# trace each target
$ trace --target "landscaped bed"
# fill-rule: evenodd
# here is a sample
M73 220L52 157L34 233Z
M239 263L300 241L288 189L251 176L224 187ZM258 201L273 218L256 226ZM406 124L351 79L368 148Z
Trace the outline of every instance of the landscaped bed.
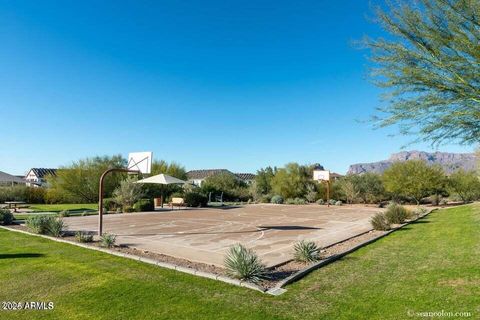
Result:
M321 249L319 259L311 262L302 262L291 260L268 269L267 270L267 276L259 282L251 283L248 287L263 291L267 291L273 294L283 293L285 290L277 290L288 284L299 279L316 268L327 264L335 260L345 254L357 249L363 245L379 238L392 231L387 231L371 230ZM226 280L228 276L228 272L224 269L214 265L197 262L145 250L138 249L133 246L123 245L109 247L110 252L121 253L131 258L139 257L146 262L154 264L163 263L162 265L175 269L176 267L185 268L193 273L200 271L204 276L206 272L213 278L219 277L218 280ZM66 232L61 239L75 243L79 241L73 232ZM32 231L22 224L11 225L11 228L27 232ZM94 241L81 244L97 248L101 246L100 241ZM245 283L231 278L228 282L240 284ZM409 223L425 216L426 210L421 216L412 219L406 223ZM394 225L393 230L401 227L404 225Z
M169 319L341 319L412 319L412 314L429 311L470 312L469 320L478 318L480 301L480 276L478 272L478 258L480 254L480 218L478 206L470 205L438 211L323 268L314 271L300 281L288 286L288 291L280 296L274 297L246 289L102 253L19 233L0 230L0 261L1 301L53 301L53 310L0 311L0 317L7 319Z

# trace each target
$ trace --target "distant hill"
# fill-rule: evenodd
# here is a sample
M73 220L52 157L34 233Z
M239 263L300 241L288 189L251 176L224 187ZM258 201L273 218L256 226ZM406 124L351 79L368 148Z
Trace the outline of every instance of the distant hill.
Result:
M431 153L420 151L406 151L392 154L388 160L378 161L380 162L364 163L354 164L349 167L348 174L357 174L367 172L382 173L394 163L398 161L417 160L422 160L430 164L438 164L442 166L446 173L451 173L460 168L467 170L475 170L477 161L475 153L455 153L439 152Z

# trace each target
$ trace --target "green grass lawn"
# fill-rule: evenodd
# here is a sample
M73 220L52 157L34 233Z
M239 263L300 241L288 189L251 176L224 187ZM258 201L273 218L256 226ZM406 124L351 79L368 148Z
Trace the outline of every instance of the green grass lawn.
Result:
M412 319L407 312L447 311L472 313L471 319L480 319L480 207L471 205L436 211L426 218L359 250L348 256L313 273L289 287L284 295L274 297L257 292L101 253L36 237L0 230L0 301L54 301L54 311L0 311L0 318L5 319L237 319Z
M88 204L33 204L29 205L29 209L31 209L36 212L59 212L65 210L74 211L97 210L98 210L98 204L94 203L90 203Z

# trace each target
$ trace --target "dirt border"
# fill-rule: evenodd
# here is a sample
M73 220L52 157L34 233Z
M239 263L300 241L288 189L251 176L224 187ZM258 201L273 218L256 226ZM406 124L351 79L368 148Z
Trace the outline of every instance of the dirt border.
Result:
M277 283L275 287L269 289L266 293L274 295L278 295L286 292L285 286L299 280L311 272L327 265L347 255L392 233L398 230L427 216L438 209L435 208L428 211L424 214L413 220L407 222L391 229L371 239L365 241L355 246L340 253L333 255L311 265L301 270L300 270ZM345 240L338 243L341 243L347 241L351 239L347 239Z

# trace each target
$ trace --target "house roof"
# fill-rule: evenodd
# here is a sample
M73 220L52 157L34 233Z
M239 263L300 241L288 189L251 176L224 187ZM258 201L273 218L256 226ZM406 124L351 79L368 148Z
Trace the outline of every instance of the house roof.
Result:
M230 171L226 169L207 169L203 170L192 170L187 172L187 175L188 179L193 180L198 179L202 180L215 175L220 174L229 174L234 176L242 180L251 180L255 179L255 174L249 173L233 173Z
M332 172L331 174L330 172L330 177L335 178L340 178L344 176L345 175L342 175L338 173Z
M55 176L56 174L57 169L49 168L30 168L32 169L28 172L32 171L38 178L43 178L47 175L51 175Z
M203 170L192 170L187 172L187 175L188 179L205 179L212 176L222 173L226 173L229 174L234 175L232 172L226 169L205 169Z
M0 171L0 183L25 183L24 179L16 177L16 176Z
M249 173L235 173L236 176L242 180L246 180L244 181L250 180L254 180L256 176L255 174Z

